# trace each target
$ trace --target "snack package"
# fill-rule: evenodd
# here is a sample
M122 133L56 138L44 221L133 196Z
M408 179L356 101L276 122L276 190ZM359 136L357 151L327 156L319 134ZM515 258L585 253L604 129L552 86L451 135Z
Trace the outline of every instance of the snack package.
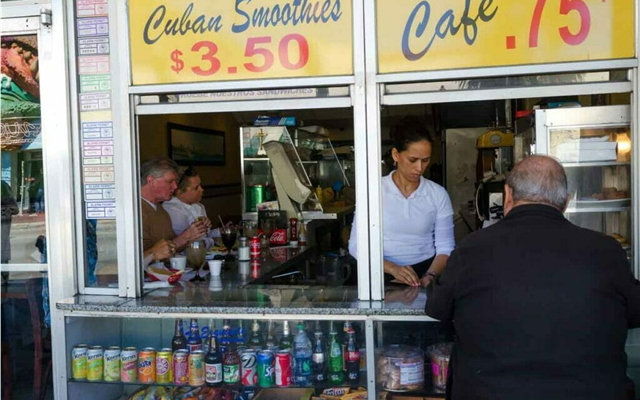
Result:
M433 345L427 348L427 352L430 356L432 373L433 375L433 384L437 389L446 390L446 386L448 370L453 343L442 343Z

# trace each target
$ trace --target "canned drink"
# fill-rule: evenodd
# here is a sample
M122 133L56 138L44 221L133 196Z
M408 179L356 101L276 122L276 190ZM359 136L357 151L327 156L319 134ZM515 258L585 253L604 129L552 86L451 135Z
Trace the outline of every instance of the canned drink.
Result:
M189 354L188 359L188 382L190 386L200 386L204 385L205 381L205 376L204 359L205 355L202 350L197 350Z
M250 194L247 199L249 202L248 207L248 211L253 212L257 211L257 205L264 202L264 198L265 188L263 185L255 185L250 187Z
M247 350L241 353L241 383L246 387L254 387L258 384L257 367L257 354L255 350Z
M282 387L286 387L291 386L293 380L292 373L292 358L291 353L287 350L281 350L276 353L275 358L275 382L276 386Z
M104 353L104 380L110 382L115 382L120 381L121 363L121 352L120 347L116 346L110 346Z
M173 383L176 385L186 385L189 380L189 367L188 359L189 353L185 350L177 350L173 355Z
M260 351L257 355L257 365L258 385L262 388L268 388L274 386L275 382L274 359L274 354L270 351Z
M87 379L87 359L88 345L84 344L80 344L75 346L72 350L72 376L74 380L83 380Z
M87 381L99 381L103 379L104 368L103 351L102 346L93 346L88 349L87 356Z
M163 383L168 384L173 382L173 367L172 363L173 355L172 349L168 348L163 348L157 352L156 359L156 383Z
M135 347L127 347L122 350L121 355L121 367L120 378L122 382L137 382L137 351Z
M250 239L249 245L250 249L250 257L253 259L259 258L261 254L261 250L260 239L258 236L255 236Z
M141 350L138 356L138 378L140 383L154 383L156 379L156 354L155 349L149 347Z

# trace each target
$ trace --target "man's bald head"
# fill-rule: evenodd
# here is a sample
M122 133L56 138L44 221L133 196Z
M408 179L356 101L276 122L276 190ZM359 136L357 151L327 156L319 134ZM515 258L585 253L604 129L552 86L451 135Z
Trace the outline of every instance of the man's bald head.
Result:
M568 200L567 178L563 167L554 159L548 156L534 155L527 158L517 164L509 174L506 183L512 191L512 197L514 205L518 205L518 203L539 203L549 205L563 212Z

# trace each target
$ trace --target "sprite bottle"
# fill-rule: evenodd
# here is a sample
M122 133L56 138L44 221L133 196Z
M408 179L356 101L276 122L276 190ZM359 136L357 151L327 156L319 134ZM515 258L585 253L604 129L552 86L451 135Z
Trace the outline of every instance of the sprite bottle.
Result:
M332 331L328 334L330 335L329 356L329 382L332 384L342 384L344 381L343 358L342 347L338 340L336 331Z

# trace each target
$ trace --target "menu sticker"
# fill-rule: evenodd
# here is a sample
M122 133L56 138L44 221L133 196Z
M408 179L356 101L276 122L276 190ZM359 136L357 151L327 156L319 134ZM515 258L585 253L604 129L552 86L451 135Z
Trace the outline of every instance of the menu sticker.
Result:
M115 200L115 184L87 184L84 186L85 194L85 201L96 201L111 200Z
M113 125L112 121L106 121L102 122L83 122L81 126L82 139L88 139L113 138Z
M110 72L110 57L107 55L102 55L98 56L78 56L78 72L80 75L108 73Z
M110 74L102 74L100 75L86 75L80 76L80 93L97 92L101 92L110 91L111 87Z
M92 37L88 38L82 38L78 40L78 53L80 56L91 55L106 55L110 53L109 38L107 37Z
M86 215L86 219L114 219L116 215L116 208L115 201L86 201L85 205Z
M113 163L114 147L112 138L107 140L89 140L83 142L83 165L112 165Z
M113 165L95 165L97 166L89 165L90 166L85 165L83 168L84 183L111 183L115 182L115 174Z
M93 36L104 36L109 35L109 23L107 17L100 17L96 18L83 18L77 20L77 34L78 38Z
M85 17L106 16L108 13L108 0L77 0L76 5L77 17Z
M80 102L80 111L93 111L111 109L111 93L90 93L86 94L79 94Z

